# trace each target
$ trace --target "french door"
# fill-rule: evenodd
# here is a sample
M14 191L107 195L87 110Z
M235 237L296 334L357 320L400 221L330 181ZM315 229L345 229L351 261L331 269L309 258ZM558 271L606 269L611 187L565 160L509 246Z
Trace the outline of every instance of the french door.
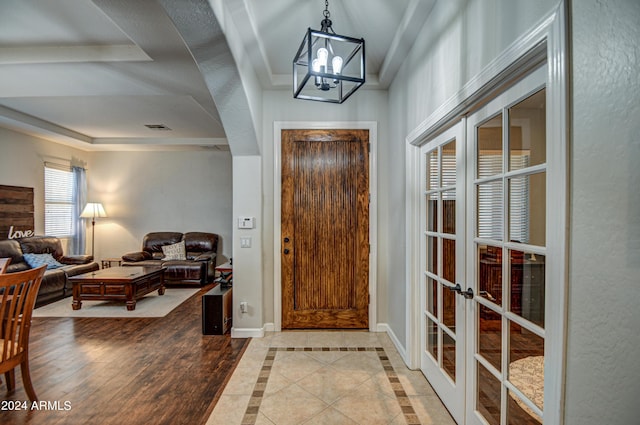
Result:
M546 76L544 66L526 77L481 108L468 115L452 128L426 143L421 149L423 190L422 195L422 279L421 283L422 321L421 369L458 424L523 425L543 424L544 414L545 309L547 237Z
M423 273L420 294L422 307L421 358L421 368L456 421L461 424L464 413L464 395L465 299L456 296L455 285L464 285L464 261L456 261L464 256L465 173L463 157L464 149L464 125L459 123L422 147L421 152L422 212L421 217L423 233L421 248L423 253L421 269Z

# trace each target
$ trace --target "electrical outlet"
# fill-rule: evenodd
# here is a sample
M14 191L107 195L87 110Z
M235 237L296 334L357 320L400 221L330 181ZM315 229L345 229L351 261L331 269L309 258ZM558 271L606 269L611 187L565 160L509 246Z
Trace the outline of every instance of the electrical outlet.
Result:
M240 247L243 248L250 248L251 246L251 237L247 237L240 237Z

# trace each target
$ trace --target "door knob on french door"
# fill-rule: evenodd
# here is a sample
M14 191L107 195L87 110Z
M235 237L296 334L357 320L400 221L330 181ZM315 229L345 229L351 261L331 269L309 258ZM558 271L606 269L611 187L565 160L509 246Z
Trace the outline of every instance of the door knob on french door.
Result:
M461 295L463 295L465 299L472 299L474 295L472 288L468 288L466 291L462 291L460 284L457 284L453 287L449 287L449 290L452 291L456 292Z

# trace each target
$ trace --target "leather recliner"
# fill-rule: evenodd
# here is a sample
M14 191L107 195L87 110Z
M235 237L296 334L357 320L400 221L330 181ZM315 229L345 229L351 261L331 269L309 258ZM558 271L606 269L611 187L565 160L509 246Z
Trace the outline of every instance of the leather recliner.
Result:
M204 285L213 281L215 270L219 236L217 234L201 232L189 232L185 233L173 232L152 232L143 237L142 251L128 253L122 256L122 266L165 267L165 284L195 284ZM175 244L181 241L185 242L186 260L166 260L163 251L162 246Z

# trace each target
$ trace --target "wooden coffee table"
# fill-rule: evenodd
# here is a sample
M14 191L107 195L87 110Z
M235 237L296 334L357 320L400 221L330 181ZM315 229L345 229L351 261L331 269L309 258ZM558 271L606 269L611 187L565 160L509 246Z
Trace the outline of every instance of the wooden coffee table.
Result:
M159 295L163 295L165 291L164 282L164 268L136 267L112 267L75 276L68 278L73 286L73 301L72 306L73 310L81 309L83 300L88 301L126 301L126 307L128 311L135 310L136 302L145 295L157 290Z

